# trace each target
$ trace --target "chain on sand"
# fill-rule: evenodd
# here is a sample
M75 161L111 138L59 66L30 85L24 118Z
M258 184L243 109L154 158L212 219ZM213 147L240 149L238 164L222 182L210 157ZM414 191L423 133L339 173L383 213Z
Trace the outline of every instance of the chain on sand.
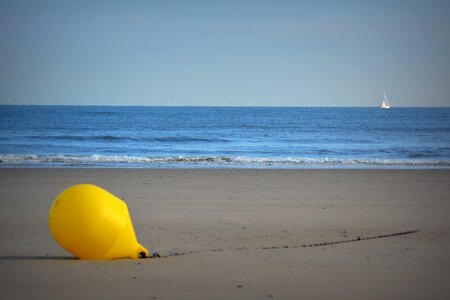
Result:
M252 250L266 250L289 249L306 248L327 246L348 243L377 239L392 237L410 234L418 232L420 230L409 230L411 231L406 231L383 234L371 236L367 236L363 237L358 236L352 239L345 239L326 242L322 242L309 244L291 245L266 246L260 247L237 247L220 249L198 250L185 251L181 252L176 252L165 254L159 254L158 252L154 252L149 258L163 258L177 256L181 256L200 253L209 252L235 251Z

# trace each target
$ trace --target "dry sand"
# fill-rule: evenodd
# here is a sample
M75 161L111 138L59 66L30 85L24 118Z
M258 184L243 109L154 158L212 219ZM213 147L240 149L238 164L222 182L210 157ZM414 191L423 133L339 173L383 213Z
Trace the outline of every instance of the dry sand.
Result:
M101 169L0 169L0 299L273 299L450 299L450 171L401 170L162 170ZM161 255L195 251L201 251L193 254L155 259L100 261L79 261L59 247L51 237L47 223L48 211L53 200L62 190L75 183L93 183L101 186L127 201L139 241L151 251L158 251ZM291 246L348 239L416 229L421 232L407 235L327 246L302 248L261 249L265 247Z

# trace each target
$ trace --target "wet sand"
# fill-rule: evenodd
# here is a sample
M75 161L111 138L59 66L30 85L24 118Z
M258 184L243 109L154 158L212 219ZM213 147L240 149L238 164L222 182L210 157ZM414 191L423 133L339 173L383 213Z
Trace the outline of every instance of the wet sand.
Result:
M0 299L282 299L449 299L450 294L450 170L212 170L76 169L0 169ZM101 186L127 201L139 242L151 251L168 257L155 259L100 261L80 261L58 246L51 237L47 223L48 212L53 200L62 190L76 183L93 183ZM412 234L323 246L301 248L297 246L375 236L410 230L421 230Z

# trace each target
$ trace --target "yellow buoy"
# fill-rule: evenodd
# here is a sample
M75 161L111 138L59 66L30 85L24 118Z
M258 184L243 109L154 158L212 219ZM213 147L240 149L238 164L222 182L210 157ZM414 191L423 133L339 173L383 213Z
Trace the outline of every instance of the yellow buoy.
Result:
M133 258L148 257L148 251L138 243L129 214L127 206L123 201L107 191L97 186L89 184L78 184L63 191L54 201L49 213L49 226L54 239L64 248L81 259L100 259Z

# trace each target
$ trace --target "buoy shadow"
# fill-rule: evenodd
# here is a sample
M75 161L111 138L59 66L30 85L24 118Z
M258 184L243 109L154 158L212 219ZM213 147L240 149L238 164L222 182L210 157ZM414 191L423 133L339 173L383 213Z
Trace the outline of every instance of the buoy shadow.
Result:
M5 256L0 256L0 261L3 260L79 260L75 257L71 256L25 256L11 255L7 255Z

